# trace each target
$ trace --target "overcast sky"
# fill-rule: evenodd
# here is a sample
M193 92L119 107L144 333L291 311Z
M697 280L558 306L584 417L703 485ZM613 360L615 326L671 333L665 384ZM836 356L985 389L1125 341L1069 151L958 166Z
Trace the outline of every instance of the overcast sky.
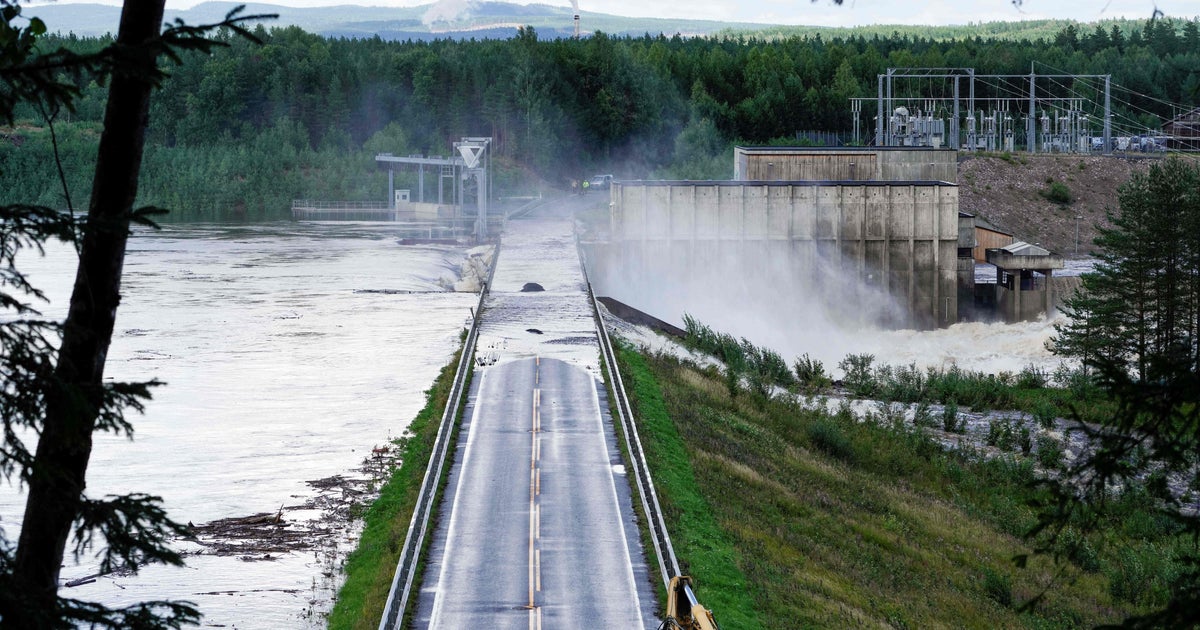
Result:
M580 10L629 16L836 26L871 24L958 24L989 21L1011 21L1048 18L1068 18L1086 22L1110 18L1149 18L1157 8L1169 16L1190 18L1200 15L1200 0L1024 0L1022 8L1015 7L1010 0L847 0L839 7L830 0L671 0L580 0ZM340 4L354 4L380 6L411 6L429 4L431 0L256 0L287 6L324 6ZM181 9L197 4L196 0L167 0L167 7ZM540 4L571 6L571 1L540 0ZM464 4L469 0L441 0L450 4ZM121 4L116 0L89 0L109 4ZM533 0L506 0L522 4L531 4Z

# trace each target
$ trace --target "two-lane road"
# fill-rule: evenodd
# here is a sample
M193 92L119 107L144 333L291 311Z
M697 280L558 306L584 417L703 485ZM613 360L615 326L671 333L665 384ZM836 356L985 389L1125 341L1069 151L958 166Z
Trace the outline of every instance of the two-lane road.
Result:
M471 628L486 623L488 628L653 628L651 593L629 506L628 487L605 412L601 412L596 380L588 371L559 360L526 357L479 371L474 399L460 437L457 463L449 479L443 516L425 576L416 625L433 628Z

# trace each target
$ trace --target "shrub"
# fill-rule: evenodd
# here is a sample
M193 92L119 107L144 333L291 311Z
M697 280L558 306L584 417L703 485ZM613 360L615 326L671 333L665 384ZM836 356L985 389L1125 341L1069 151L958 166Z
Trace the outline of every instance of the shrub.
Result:
M1024 389L1040 389L1045 387L1049 381L1049 376L1042 370L1032 365L1027 365L1017 374L1016 387Z
M852 442L846 435L842 426L832 419L820 418L808 426L807 430L808 436L814 447L835 458L851 463L854 459L854 451Z
M1151 605L1161 605L1168 598L1169 588L1164 578L1166 573L1165 560L1154 551L1127 547L1120 550L1108 571L1110 593L1115 598L1136 604Z
M1038 400L1034 405L1031 413L1034 419L1040 427L1048 430L1054 426L1054 422L1057 416L1057 409L1052 403L1042 400Z
M1094 546L1074 527L1066 527L1058 537L1056 544L1056 551L1064 555L1073 563L1081 569L1087 572L1094 573L1100 570L1100 561L1099 554Z
M983 586L984 591L987 596L995 601L1005 607L1011 607L1013 602L1011 578L1006 574L995 572L989 567L984 567Z
M797 380L801 386L810 391L817 392L825 389L830 385L831 381L821 361L813 359L806 353L795 361L794 369Z
M838 366L844 373L844 382L846 386L855 396L873 396L879 388L872 373L871 367L875 357L870 354L862 354L856 355L852 354L847 356Z
M942 416L942 424L943 430L947 432L960 433L964 431L964 422L959 419L957 405L954 400L950 400L944 405Z
M937 422L932 413L928 402L922 401L916 405L914 411L913 422L915 426L922 427L933 427L937 426Z
M1072 199L1072 195L1070 190L1064 183L1052 180L1048 183L1047 187L1039 191L1039 195L1052 202L1065 205L1071 203Z
M1032 452L1033 444L1030 429L1025 426L1021 426L1017 439L1017 442L1023 454L1027 456Z
M989 422L988 434L985 439L987 444L1007 452L1012 451L1014 447L1016 439L1016 433L1011 422L993 420Z
M1037 447L1036 456L1038 462L1043 468L1050 469L1056 469L1061 465L1063 458L1063 445L1056 439L1047 435L1042 435L1037 438L1036 443Z

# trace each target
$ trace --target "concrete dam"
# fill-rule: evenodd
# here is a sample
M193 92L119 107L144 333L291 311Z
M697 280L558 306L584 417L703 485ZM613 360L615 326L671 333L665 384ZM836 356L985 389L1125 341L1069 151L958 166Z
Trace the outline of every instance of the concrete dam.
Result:
M959 242L958 186L938 180L899 181L849 179L832 181L615 181L612 187L607 240L585 243L584 249L597 294L610 296L665 319L681 319L684 309L714 324L720 311L758 312L772 324L803 325L818 318L841 324L923 329L949 326L958 320L957 261Z

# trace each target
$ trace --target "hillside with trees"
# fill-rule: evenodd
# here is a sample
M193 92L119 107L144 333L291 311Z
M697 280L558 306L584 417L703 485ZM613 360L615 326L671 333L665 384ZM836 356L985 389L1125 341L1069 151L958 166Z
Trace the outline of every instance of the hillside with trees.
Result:
M1172 113L1165 103L1200 104L1200 22L1158 19L1134 26L1082 32L1071 24L1051 38L1017 40L974 37L943 39L908 34L754 38L611 37L599 32L581 40L542 38L530 27L508 40L407 42L319 37L295 27L256 30L264 45L257 48L226 34L228 45L209 57L184 53L178 63L163 61L170 75L153 101L140 203L177 208L175 220L286 219L292 198L382 199L387 177L372 162L376 152L445 154L454 140L471 134L495 137L496 188L502 195L522 192L540 178L541 187L564 187L569 179L596 172L612 172L622 177L723 178L730 177L732 144L794 143L800 130L848 131L852 125L847 98L874 96L876 76L890 67L974 67L981 73L1025 73L1032 61L1066 73L1109 74L1126 93L1116 112L1125 120L1153 128ZM16 125L0 130L0 200L62 205L51 187L51 138L43 113L28 105L16 110ZM82 166L92 159L106 87L82 79L75 109L52 118L65 165ZM108 38L47 37L42 46L87 51L106 45ZM69 168L73 197L87 191L86 168Z

